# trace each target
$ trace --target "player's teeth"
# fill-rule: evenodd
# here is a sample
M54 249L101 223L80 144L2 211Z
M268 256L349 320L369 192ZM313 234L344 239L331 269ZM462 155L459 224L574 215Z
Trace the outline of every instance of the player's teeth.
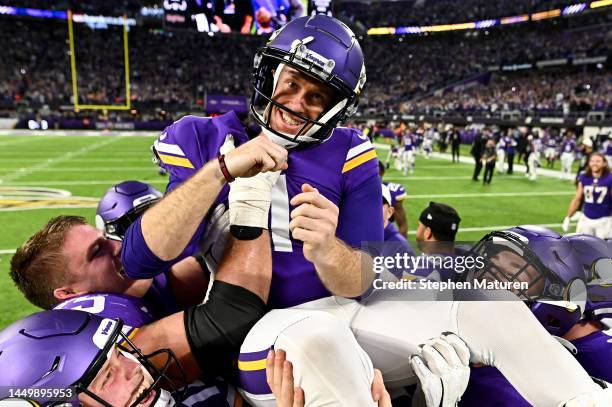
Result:
M281 112L281 116L284 122L290 125L296 125L300 124L300 121L294 120L293 120L289 117L283 112Z

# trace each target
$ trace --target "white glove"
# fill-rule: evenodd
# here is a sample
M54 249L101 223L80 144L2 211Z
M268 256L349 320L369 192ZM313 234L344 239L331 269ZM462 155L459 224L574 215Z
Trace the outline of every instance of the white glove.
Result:
M570 225L570 217L565 217L563 221L562 228L563 232L566 233L569 231Z
M229 216L231 225L255 227L266 229L268 228L268 218L271 200L271 191L279 176L281 171L273 172L260 173L252 177L244 178L238 178L230 184L229 201Z
M455 407L468 386L470 372L469 363L470 352L465 343L457 335L450 333L431 340L421 348L421 355L412 356L410 363L419 380L419 387L423 393L427 407Z

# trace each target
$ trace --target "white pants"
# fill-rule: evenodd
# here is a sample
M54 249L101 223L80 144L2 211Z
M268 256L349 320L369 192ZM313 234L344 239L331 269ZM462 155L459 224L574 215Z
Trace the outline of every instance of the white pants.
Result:
M530 153L528 157L528 159L529 175L531 180L535 180L537 177L537 163L539 158L539 154L535 153Z
M404 172L407 174L409 170L412 170L414 166L415 158L414 150L403 150L402 155L402 161Z
M596 236L602 239L606 239L610 234L612 227L612 216L602 217L603 218L592 219L588 217L583 213L579 219L576 228L576 233L587 234Z
M240 364L250 357L264 354L272 347L285 350L294 367L295 385L304 388L307 406L371 406L368 381L371 376L370 362L364 359L361 349L365 350L376 368L381 369L387 386L390 390L417 382L409 364L410 356L418 352L418 345L445 332L455 332L470 346L472 362L496 366L532 405L557 407L569 399L579 394L597 391L598 387L572 356L546 331L521 301L410 301L403 292L397 295L387 292L374 292L365 305L335 296L303 304L298 309L278 310L268 313L249 333L241 350ZM242 392L247 401L257 406L274 406L274 396L262 386L258 394L252 394L258 386L251 386L252 392ZM320 310L332 314L336 322L328 320L318 328L314 318L304 329L298 327L310 312L316 314L313 318L320 317ZM258 381L265 383L265 370L244 372L239 363L241 378L251 375L245 387ZM348 336L347 327L351 329L361 348ZM298 312L297 322L284 315ZM365 385L365 389L354 387Z
M497 149L497 160L496 165L498 174L499 173L504 173L505 171L505 151L502 149Z
M574 161L574 154L572 153L565 152L563 153L562 153L560 158L561 166L561 170L564 175L569 174L571 174L572 170L572 165Z

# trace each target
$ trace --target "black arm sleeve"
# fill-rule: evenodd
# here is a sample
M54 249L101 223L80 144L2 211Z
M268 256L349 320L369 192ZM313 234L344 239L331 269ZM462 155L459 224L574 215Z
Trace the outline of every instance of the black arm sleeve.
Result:
M266 312L266 306L262 299L252 292L242 287L216 280L211 288L207 302L187 309L184 314L184 323L190 347L193 354L203 372L203 379L206 380L221 376L232 383L236 383L237 374L236 363L241 344L252 327Z

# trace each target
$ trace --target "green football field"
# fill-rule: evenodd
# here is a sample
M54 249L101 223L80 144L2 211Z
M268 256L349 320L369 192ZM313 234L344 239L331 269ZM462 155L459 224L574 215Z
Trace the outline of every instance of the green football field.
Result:
M75 214L84 216L93 224L97 199L113 184L129 179L134 179L150 183L159 189L164 190L167 179L157 173L156 167L151 163L149 149L155 137L121 137L101 136L36 136L22 137L0 136L0 222L2 232L0 238L0 328L36 310L16 290L9 276L9 264L14 249L51 218L61 214ZM455 164L443 159L425 159L418 156L415 172L407 177L393 170L386 171L385 180L402 183L406 188L409 197L405 202L409 225L409 238L413 237L418 214L432 200L449 204L457 209L462 219L458 239L466 241L477 239L491 229L520 224L544 224L558 230L574 190L571 182L542 177L531 183L521 174L510 176L495 174L492 185L486 187L471 181L472 164ZM381 152L383 158L387 152Z

